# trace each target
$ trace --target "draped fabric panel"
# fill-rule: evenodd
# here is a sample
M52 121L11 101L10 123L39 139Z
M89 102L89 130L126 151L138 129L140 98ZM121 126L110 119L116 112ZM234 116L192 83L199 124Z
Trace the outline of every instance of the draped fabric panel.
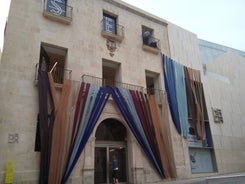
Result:
M139 116L141 123L143 129L148 141L152 151L155 156L158 163L161 161L158 148L155 139L155 133L152 126L152 120L150 115L148 111L149 111L149 107L146 101L145 95L141 92L130 90L130 93L132 97L137 113ZM161 163L159 166L163 169Z
M64 161L63 154L65 147L65 137L67 126L66 122L67 116L66 118L67 113L68 99L70 91L71 85L71 81L69 80L65 80L63 86L61 95L57 111L56 116L53 127L52 138L52 145L51 149L50 166L49 179L49 183L57 184L61 182L62 172L61 174L62 165L62 161Z
M68 164L68 168L72 167L72 163L75 158L79 148L79 146L81 142L84 135L85 127L87 126L88 122L88 118L91 113L92 108L91 108L94 104L99 88L100 87L92 86L88 86L88 93L85 97L87 98L82 100L85 102L84 108L82 108L79 110L84 112L82 113L81 111L81 119L79 122L79 126L76 132L75 131L76 137L74 137L71 149L70 161ZM76 112L78 112L80 107L81 106L77 106ZM80 93L81 91L81 90L85 90L81 88ZM75 126L75 123L74 124Z
M173 146L175 146L172 143L172 138L170 129L169 118L169 106L166 92L160 94L161 102L162 102L162 106L160 109L161 126L161 130L163 133L163 138L164 144L167 149L166 155L169 162L169 169L171 173L172 178L176 178L177 177L176 168L174 160Z
M181 134L181 129L179 117L177 97L176 98L175 77L174 68L173 63L171 59L165 56L163 56L163 67L164 71L165 87L167 93L169 104L171 116L175 126L179 134Z
M191 127L192 126L195 130L195 132L197 132L196 127L196 122L197 116L196 105L193 93L194 89L193 80L191 80L190 75L191 77L191 73L188 67L185 66L184 69L185 78L186 90L187 99L188 103L189 117L193 117L190 120Z
M84 108L86 101L86 100L88 93L89 85L87 88L85 83L81 83L80 89L79 92L77 99L75 112L73 126L71 138L70 151L74 145L75 139L77 135L79 123L81 120Z
M205 125L204 121L206 112L206 105L204 96L203 85L201 81L201 76L200 71L189 68L175 62L171 59L164 55L162 55L163 67L164 73L165 87L167 92L170 110L173 121L178 132L185 138L187 138L189 126L188 114L190 118L191 116L190 123L194 129L198 139L204 140L206 138L205 133Z
M196 101L197 111L197 133L198 139L204 140L205 138L205 129L204 125L205 127L204 120L204 111L203 94L203 86L201 82L194 81L194 85L197 97Z
M80 82L71 81L71 87L68 106L67 109L67 115L65 141L65 145L63 153L63 157L62 164L60 171L61 175L59 176L62 178L66 170L67 166L68 158L70 158L70 149L72 140L72 136L75 113L76 102L77 102L79 90L80 84Z
M198 139L204 140L206 138L205 135L205 126L204 117L206 109L206 104L204 96L203 85L201 81L200 71L185 67L184 71L185 71L186 90L190 114L191 116L191 124L194 129Z
M181 127L181 135L185 138L187 138L188 130L189 126L188 117L188 109L186 91L185 78L183 65L180 64L176 62L173 62L174 66L175 75L176 93L178 108L180 125Z
M122 114L132 132L141 146L146 155L151 163L154 167L161 177L164 177L164 172L161 168L162 164L157 162L155 155L154 155L144 132L144 130L142 126L138 116L131 96L130 97L130 92L126 89L121 89L117 88L113 91L112 89L112 95L114 100Z
M96 86L89 88L91 89L88 95L84 111L84 115L83 116L82 121L80 124L79 131L77 135L75 143L69 162L67 169L63 178L62 183L66 183L69 177L85 146L90 136L103 109L110 95L110 93L108 93L110 89L108 87L104 89L102 88L98 89Z
M42 71L39 68L38 72L38 76L39 82L38 81L39 95L39 112L40 132L41 151L40 160L40 171L39 182L40 184L44 184L48 183L49 167L50 160L51 144L52 128L54 120L54 106L48 77L47 72Z
M149 96L141 92L120 88L114 88L109 87L103 88L96 85L84 83L75 83L69 80L65 80L62 88L61 95L57 98L52 75L43 74L39 79L40 100L40 114L44 127L45 132L41 135L46 135L43 143L44 151L41 158L40 181L53 184L66 183L81 154L84 149L89 138L110 96L111 95L133 134L152 165L161 177L173 177L170 166L170 161L166 158L169 158L167 147L163 139L157 105L154 96ZM56 117L51 121L47 120L48 110L48 106ZM52 99L55 99L55 106ZM50 97L47 96L49 93Z
M170 178L173 177L173 174L171 173L170 162L168 159L167 152L167 148L165 144L164 145L163 137L160 124L159 114L157 105L156 100L154 95L148 95L149 109L150 109L153 125L154 130L155 132L155 136L157 144L157 147L159 150L160 157L166 178Z
M162 55L163 67L164 74L165 88L167 93L169 104L171 116L174 124L179 134L182 134L181 126L180 121L178 103L177 98L176 85L175 72L174 67L174 63L171 59L164 55Z

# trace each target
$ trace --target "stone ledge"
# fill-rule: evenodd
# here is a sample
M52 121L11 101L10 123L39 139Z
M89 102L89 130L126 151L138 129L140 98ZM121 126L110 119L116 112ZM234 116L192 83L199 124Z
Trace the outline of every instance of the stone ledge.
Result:
M66 24L71 24L72 20L72 18L62 16L54 14L44 10L43 12L43 16L51 20Z
M159 54L160 53L160 49L152 47L146 45L142 45L142 49L145 51L151 52L151 53L155 54Z

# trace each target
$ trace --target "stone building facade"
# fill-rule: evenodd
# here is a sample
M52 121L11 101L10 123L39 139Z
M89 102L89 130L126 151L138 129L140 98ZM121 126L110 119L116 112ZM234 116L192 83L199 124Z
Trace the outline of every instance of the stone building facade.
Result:
M245 64L244 52L239 51L201 40L194 34L172 23L143 11L119 0L78 0L58 1L48 0L36 1L28 0L24 1L12 0L5 35L0 68L0 99L1 103L0 112L0 183L4 182L7 173L6 166L9 162L14 162L14 183L38 183L40 172L40 153L36 141L38 136L37 119L39 108L38 68L42 68L42 59L48 56L49 61L46 67L49 71L54 69L53 76L57 95L61 96L64 80L69 79L77 83L82 82L95 83L103 86L108 85L114 87L119 83L125 88L142 90L146 93L152 93L149 89L153 89L157 100L163 137L169 141L168 150L174 169L174 177L170 179L161 178L147 158L145 154L118 108L113 99L109 98L69 178L67 183L111 183L110 165L113 151L117 154L123 167L119 183L164 183L170 180L177 180L231 173L245 172L245 133L244 120L245 104L243 79L244 75L243 69ZM191 136L184 138L176 130L169 109L164 108L168 101L158 101L165 90L165 85L162 61L162 54L185 66L200 71L206 101L207 117L205 121L207 128L207 133L211 142L209 146ZM119 129L120 133L111 136L117 136L116 141L111 138L109 133ZM146 32L150 33L150 43L144 35ZM105 167L98 169L102 163L105 158ZM115 128L107 126L114 122Z

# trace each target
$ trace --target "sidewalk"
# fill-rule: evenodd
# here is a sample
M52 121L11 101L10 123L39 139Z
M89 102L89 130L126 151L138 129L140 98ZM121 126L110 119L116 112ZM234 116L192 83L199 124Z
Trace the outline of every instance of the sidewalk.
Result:
M203 177L199 178L187 179L172 181L166 181L163 183L161 184L245 184L245 173L236 173L238 174L233 174L221 175L209 177Z

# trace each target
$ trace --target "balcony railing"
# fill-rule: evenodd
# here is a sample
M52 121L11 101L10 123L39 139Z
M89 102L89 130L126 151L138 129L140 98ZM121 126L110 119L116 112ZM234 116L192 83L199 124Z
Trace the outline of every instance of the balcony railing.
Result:
M141 92L153 95L154 93L157 102L158 104L162 104L161 99L161 94L165 92L164 91L160 89L150 88L148 89L141 86L139 86L131 84L119 82L112 80L104 79L97 77L96 77L89 75L82 75L81 78L82 82L93 84L105 87L106 86L110 86L114 88L115 87L119 87L132 90L141 91Z
M44 7L43 15L46 17L51 19L57 21L67 24L70 24L72 20L72 17L73 7L69 6L69 5L52 0L45 0Z
M154 88L146 88L146 93L148 94L155 95L156 100L158 104L162 104L161 96L164 92L165 94L165 91L160 89Z
M160 40L152 36L144 37L142 35L143 44L142 48L144 49L142 50L150 51L156 54L158 54L160 51Z
M112 31L108 31L110 30L105 29L104 24L105 26L105 21L107 20L103 19L102 18L101 25L101 35L106 38L114 39L121 42L123 40L124 36L124 26L117 24L116 23L115 28L114 32Z
M108 79L104 79L102 78L96 77L89 75L83 75L81 76L82 82L84 82L94 84L105 87L106 86L110 86L114 88L114 87L118 87L134 90L142 91L142 92L144 91L144 87L131 84L125 83L120 82Z
M72 70L66 69L59 67L55 67L53 71L52 70L52 75L55 83L59 85L62 85L65 78L66 79L71 79L71 76ZM37 63L35 67L35 83L39 82L38 81L38 75L39 63ZM49 68L48 71L52 68L48 67Z

